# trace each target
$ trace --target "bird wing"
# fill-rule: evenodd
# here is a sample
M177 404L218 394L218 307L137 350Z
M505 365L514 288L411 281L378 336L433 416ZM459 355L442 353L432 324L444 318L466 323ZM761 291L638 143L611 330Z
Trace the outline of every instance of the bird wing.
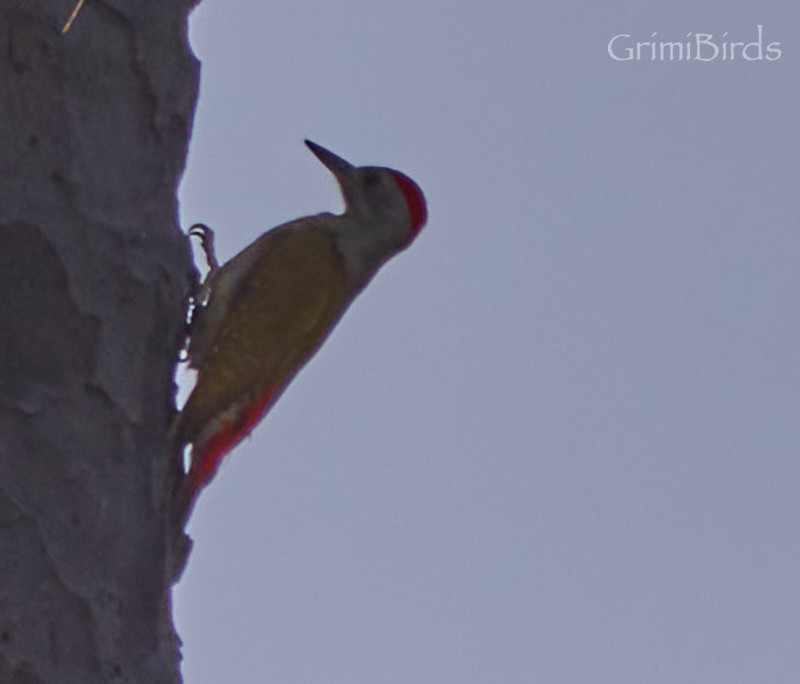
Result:
M178 440L182 444L193 444L191 476L199 487L212 475L222 457L255 426L294 375L314 353L343 312L350 300L344 266L332 233L316 227L307 219L271 231L222 268L213 284L206 312L208 323L198 334L200 352L193 361L199 371L196 385L179 417Z

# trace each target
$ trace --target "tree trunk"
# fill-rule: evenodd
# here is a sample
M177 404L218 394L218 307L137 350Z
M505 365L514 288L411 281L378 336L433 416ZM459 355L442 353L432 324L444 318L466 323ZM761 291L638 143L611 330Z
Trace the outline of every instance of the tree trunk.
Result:
M168 508L176 468L168 453L167 434L174 410L174 366L183 331L185 303L193 276L189 246L178 225L176 189L184 165L197 91L198 68L186 41L190 0L87 0L69 33L60 34L75 0L2 0L0 7L0 681L4 684L179 683L178 646L170 611L171 568Z

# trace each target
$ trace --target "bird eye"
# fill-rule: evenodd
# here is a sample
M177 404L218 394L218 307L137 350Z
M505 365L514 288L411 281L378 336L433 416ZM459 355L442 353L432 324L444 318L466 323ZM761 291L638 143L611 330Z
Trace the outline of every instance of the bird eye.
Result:
M364 184L367 186L376 186L381 182L381 178L380 174L374 172L370 172L365 175L364 180Z

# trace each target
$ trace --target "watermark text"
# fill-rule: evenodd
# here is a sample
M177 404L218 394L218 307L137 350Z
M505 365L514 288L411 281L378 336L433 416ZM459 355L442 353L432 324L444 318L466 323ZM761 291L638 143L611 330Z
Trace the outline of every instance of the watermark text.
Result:
M701 62L722 61L775 61L781 58L781 43L776 41L766 43L763 36L763 26L759 24L756 28L757 36L751 42L729 40L727 31L717 38L712 33L687 33L685 39L678 41L668 41L656 40L659 32L653 32L649 41L634 41L630 33L621 33L614 36L608 41L607 50L610 58L616 61L697 61Z

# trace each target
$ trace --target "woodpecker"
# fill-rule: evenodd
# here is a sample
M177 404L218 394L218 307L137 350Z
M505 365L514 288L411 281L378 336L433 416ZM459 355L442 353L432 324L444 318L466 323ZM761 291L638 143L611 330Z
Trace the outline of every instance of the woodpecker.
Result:
M346 204L343 215L324 213L297 219L269 230L227 263L218 267L213 249L213 231L199 223L188 232L201 237L210 269L196 299L189 332L188 361L197 371L196 384L172 428L173 444L182 474L185 447L191 446L188 472L180 476L175 505L180 526L186 521L199 491L211 480L224 456L254 429L301 368L314 355L355 297L361 292L384 263L411 244L427 220L426 198L416 183L398 170L375 166L357 167L308 139L304 143L337 180Z

